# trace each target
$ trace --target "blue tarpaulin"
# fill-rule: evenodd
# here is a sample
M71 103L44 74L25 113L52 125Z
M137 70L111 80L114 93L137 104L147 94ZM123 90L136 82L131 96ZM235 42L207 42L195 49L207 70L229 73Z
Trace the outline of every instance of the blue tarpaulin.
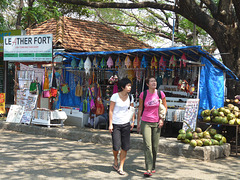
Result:
M202 111L202 110L214 108L216 109L224 106L224 87L225 89L224 82L224 74L223 70L215 67L213 65L209 60L204 57L201 57L201 63L206 65L202 66L200 75L199 94L199 100L200 98L199 107L199 116Z

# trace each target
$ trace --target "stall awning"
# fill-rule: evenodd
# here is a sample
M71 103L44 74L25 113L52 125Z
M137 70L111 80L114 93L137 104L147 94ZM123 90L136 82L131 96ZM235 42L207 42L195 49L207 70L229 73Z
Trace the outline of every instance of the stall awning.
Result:
M203 50L201 46L186 46L182 47L177 47L163 48L141 49L133 49L118 51L107 51L85 52L59 52L54 55L60 55L65 57L67 62L68 61L69 61L73 58L80 59L78 58L83 58L89 56L110 56L108 55L115 56L127 56L125 55L134 56L138 56L140 57L144 55L146 56L147 60L151 60L152 56L160 57L163 56L170 59L173 54L178 59L180 59L184 53L187 59L188 60L194 62L199 62L200 64L200 57L206 57L212 64L226 72L227 76L232 79L239 80L237 76L227 67L221 62L215 58L210 54L207 51Z

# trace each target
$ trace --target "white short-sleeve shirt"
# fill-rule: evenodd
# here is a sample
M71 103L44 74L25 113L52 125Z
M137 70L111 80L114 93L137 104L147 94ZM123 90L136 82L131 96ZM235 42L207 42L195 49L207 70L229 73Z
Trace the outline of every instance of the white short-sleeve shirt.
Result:
M112 123L115 124L124 124L128 123L130 118L130 114L128 113L128 109L130 105L130 100L129 95L128 98L124 101L120 98L118 93L116 93L111 96L110 101L115 102L115 105L113 110ZM132 95L131 102L132 104L134 101L134 99Z

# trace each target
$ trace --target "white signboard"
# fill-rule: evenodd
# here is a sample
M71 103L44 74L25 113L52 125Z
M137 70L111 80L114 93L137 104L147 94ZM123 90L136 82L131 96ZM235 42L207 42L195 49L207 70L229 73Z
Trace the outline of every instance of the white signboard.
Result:
M198 113L199 99L188 99L186 104L184 117L184 121L188 123L193 130L195 130L196 126L196 122ZM183 122L183 129L186 130L189 128L186 123Z
M19 123L20 123L24 112L24 106L16 105L11 105L7 116L6 122Z
M22 36L4 36L4 61L19 61L24 62L48 61L52 61L52 34L45 34L47 35L42 35Z

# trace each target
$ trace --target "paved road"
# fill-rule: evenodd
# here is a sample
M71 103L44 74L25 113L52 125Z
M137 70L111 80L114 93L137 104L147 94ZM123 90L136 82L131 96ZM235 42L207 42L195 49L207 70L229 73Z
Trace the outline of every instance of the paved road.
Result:
M144 158L142 150L130 150L128 154L125 166L126 176L120 176L114 171L113 171L111 166L113 161L111 149L111 146L73 141L66 140L62 139L31 135L8 131L0 131L0 179L31 179L35 180L42 179L58 179L115 179L135 179L133 180L143 179L144 165ZM207 162L179 157L174 157L163 154L159 154L157 165L157 172L151 179L220 179L240 179L240 158L230 157L223 159L219 159L212 162Z

